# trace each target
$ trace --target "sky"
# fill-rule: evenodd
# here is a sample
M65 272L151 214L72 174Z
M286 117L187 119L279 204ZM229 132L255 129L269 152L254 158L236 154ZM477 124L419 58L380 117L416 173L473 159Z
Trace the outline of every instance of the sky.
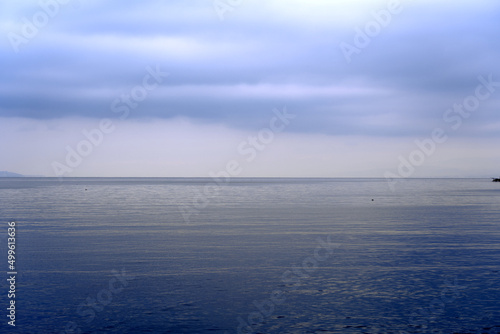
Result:
M500 77L498 32L500 28L500 3L495 0L472 1L362 0L200 0L136 1L61 0L19 1L0 3L0 170L32 175L80 177L97 176L192 177L224 176L311 177L500 177Z

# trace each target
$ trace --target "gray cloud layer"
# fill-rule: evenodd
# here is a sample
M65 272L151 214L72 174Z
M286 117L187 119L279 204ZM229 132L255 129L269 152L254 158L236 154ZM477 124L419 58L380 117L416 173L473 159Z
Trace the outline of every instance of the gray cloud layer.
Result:
M84 1L73 0L66 5L60 4L49 22L15 52L11 46L12 32L22 37L23 17L33 22L33 16L42 10L37 2L18 2L3 6L0 17L3 38L0 47L1 74L0 79L0 117L22 117L44 119L78 116L97 118L119 116L110 109L113 101L142 83L148 66L169 72L169 76L130 112L129 118L171 118L181 116L204 122L222 123L232 127L258 127L272 108L286 105L299 116L289 131L345 135L354 134L386 136L425 135L441 123L445 110L474 92L480 75L500 80L498 30L500 19L500 2L400 1L400 14L393 14L389 23L347 62L339 46L342 42L355 46L356 28L363 29L374 20L373 13L388 9L387 1L253 1L247 0L224 14L224 21L220 20L210 1ZM462 130L463 135L499 136L500 121L498 97L493 96L484 102Z

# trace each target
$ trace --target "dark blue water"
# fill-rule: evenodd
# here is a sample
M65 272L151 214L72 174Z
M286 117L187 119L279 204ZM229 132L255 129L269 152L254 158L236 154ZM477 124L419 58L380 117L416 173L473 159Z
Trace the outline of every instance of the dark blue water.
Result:
M104 178L65 179L3 178L0 182L0 238L6 278L7 266L7 221L17 221L17 259L16 328L7 325L8 284L2 279L0 296L2 321L0 331L9 333L384 333L500 333L500 184L484 179L416 179L399 182L394 193L383 179L232 179L229 184L208 179Z

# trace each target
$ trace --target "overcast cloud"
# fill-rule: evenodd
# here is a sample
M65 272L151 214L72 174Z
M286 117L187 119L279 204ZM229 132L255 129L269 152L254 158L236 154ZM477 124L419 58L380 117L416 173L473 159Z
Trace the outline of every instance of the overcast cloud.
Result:
M415 148L415 140L428 138L436 127L442 128L448 137L411 176L497 176L500 168L497 149L500 137L500 83L499 58L500 3L496 1L421 1L265 0L121 1L48 0L44 1L17 1L0 4L0 160L0 170L56 176L52 162L66 164L67 146L75 148L84 137L81 130L97 128L103 118L111 119L115 128L66 176L207 176L210 171L223 168L230 159L239 160L244 168L240 176L359 176L383 177L386 170L397 170L400 156L408 156ZM295 117L254 160L248 163L238 151L239 144L269 125L274 108L281 110L285 107ZM447 110L475 93L482 81L478 77L494 83L480 89L483 94L490 93L469 116L453 121L443 118ZM143 85L149 73L147 96L127 102L121 98ZM369 29L379 27L360 40L359 31ZM345 45L356 48L357 52L346 52Z

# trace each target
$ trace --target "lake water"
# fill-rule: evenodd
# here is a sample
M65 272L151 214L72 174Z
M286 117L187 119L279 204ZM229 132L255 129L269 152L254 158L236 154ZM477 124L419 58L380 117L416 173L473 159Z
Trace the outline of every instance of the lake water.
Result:
M16 327L7 326L8 284L2 279L0 298L3 319L0 332L11 333L399 333L500 333L500 184L487 179L412 179L399 182L392 192L384 179L303 179L257 178L231 179L229 183L200 178L70 178L62 180L47 178L0 178L0 242L7 275L7 222L14 220L17 228Z

